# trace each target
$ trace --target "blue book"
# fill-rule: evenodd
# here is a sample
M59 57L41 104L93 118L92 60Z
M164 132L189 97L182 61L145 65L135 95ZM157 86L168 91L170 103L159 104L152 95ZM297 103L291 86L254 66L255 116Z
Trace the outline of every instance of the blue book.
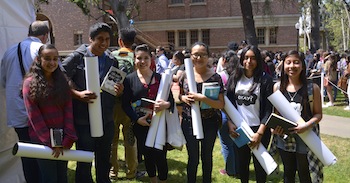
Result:
M239 135L237 138L234 138L230 136L231 138L237 146L239 148L249 143L250 141L251 143L251 138L247 132L241 127L240 127L236 129L236 132L240 134Z
M218 82L214 82L210 83L203 83L202 88L202 94L209 98L214 100L218 100L218 98L220 91L220 85L219 87ZM208 109L212 107L204 102L201 102L200 104L200 108L203 109Z

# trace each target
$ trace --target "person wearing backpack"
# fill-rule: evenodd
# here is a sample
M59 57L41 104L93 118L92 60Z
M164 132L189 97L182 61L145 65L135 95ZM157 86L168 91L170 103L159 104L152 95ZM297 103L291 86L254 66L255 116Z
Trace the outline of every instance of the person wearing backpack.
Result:
M113 178L117 178L119 168L118 163L118 145L120 130L121 125L124 138L125 157L126 167L127 167L126 178L131 179L136 177L138 163L137 156L137 150L135 140L134 134L129 134L131 126L131 121L129 117L125 113L122 109L121 104L121 97L117 97L114 108L114 125L115 123L114 132L114 137L113 139L111 156L110 160L113 168L109 175ZM133 43L136 36L136 32L134 28L128 27L120 29L119 34L118 42L120 49L111 53L117 59L118 63L120 69L128 74L132 73L134 70L134 56L132 48Z

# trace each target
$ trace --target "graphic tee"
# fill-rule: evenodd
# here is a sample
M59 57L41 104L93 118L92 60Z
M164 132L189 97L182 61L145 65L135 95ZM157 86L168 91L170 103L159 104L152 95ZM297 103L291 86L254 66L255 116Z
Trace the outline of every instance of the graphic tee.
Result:
M258 126L261 124L259 114L260 104L259 100L260 96L259 92L260 90L260 84L256 87L254 91L250 93L248 92L251 87L253 84L253 77L251 78L247 78L244 74L239 81L238 81L236 86L235 93L237 108L242 117L249 125L250 126Z

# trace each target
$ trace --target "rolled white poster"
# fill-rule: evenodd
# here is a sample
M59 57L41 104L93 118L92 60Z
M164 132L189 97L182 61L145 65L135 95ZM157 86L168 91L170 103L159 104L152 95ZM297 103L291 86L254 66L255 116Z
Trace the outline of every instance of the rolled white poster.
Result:
M145 144L148 147L155 147L155 141L157 137L157 134L159 123L164 123L165 126L165 116L164 111L160 111L157 113L153 112L153 115L151 121L151 125L148 131L148 132ZM170 86L172 79L172 74L170 69L167 69L162 75L159 86L156 98L156 101L160 99L165 100L167 100L169 95ZM166 140L164 134L164 146Z
M204 137L202 122L199 104L199 102L197 101L193 103L192 102L191 109L192 125L193 129L193 133L196 137L198 139L203 139ZM197 93L197 89L194 75L193 68L193 64L191 59L190 58L186 58L184 61L185 67L186 68L185 70L188 83L189 89L190 92Z
M332 165L336 163L337 159L334 155L328 148L321 140L317 135L315 132L310 129L309 130L302 133L298 134L300 137L309 148L317 157L323 164L327 166ZM289 102L279 90L276 91L268 97L270 101L279 112L282 116L291 121L296 122L299 124L304 124L305 122L304 120L299 114L292 106Z
M53 150L49 147L43 145L27 143L19 142L14 145L12 153L13 155L21 157L25 157L43 159L56 160L69 161L88 162L92 162L94 158L94 153L89 151L75 150L65 150L63 151L63 155L61 155L57 158L55 158L52 154Z
M254 155L267 174L268 175L269 175L277 168L277 164L272 157L267 151L263 144L260 143L258 147L258 148L251 149ZM224 96L225 103L225 107L224 108L226 112L229 116L232 122L238 127L242 126L249 134L249 135L253 135L254 133L249 126L244 120L240 114L228 98L227 96Z
M166 142L166 124L165 117L166 111L162 111L162 115L159 122L158 127L158 128L155 141L154 148L161 150L163 150L164 147Z
M99 72L98 57L84 57L85 65L85 70L86 84L87 90L94 92L97 96L97 98L93 100L93 103L89 103L88 105L89 115L90 126L91 136L94 137L99 137L103 136L103 128L102 115L101 102L100 91L101 91L100 87Z

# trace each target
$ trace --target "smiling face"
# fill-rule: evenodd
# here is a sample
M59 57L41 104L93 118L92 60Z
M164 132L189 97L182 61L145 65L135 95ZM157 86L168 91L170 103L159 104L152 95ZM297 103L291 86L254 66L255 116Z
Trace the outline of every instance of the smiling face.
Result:
M92 38L89 39L90 41L91 52L95 55L100 56L103 54L110 45L110 36L109 32L100 32L99 34L92 39Z
M43 49L39 58L39 62L41 62L41 66L43 70L44 74L44 75L49 76L58 68L58 53L56 49Z
M193 63L194 67L198 68L207 67L208 61L208 53L206 47L205 47L201 45L195 45L191 50L191 56Z
M302 61L300 61L299 57L298 57L295 55L290 55L285 58L284 65L284 71L286 75L290 78L299 78L299 77L301 73L303 68L302 63Z
M141 70L145 70L150 69L151 61L151 56L148 52L139 50L135 52L135 64L137 68L137 69Z
M243 62L243 66L245 71L251 73L253 73L255 69L257 66L257 60L253 51L252 50L248 50L244 56Z

